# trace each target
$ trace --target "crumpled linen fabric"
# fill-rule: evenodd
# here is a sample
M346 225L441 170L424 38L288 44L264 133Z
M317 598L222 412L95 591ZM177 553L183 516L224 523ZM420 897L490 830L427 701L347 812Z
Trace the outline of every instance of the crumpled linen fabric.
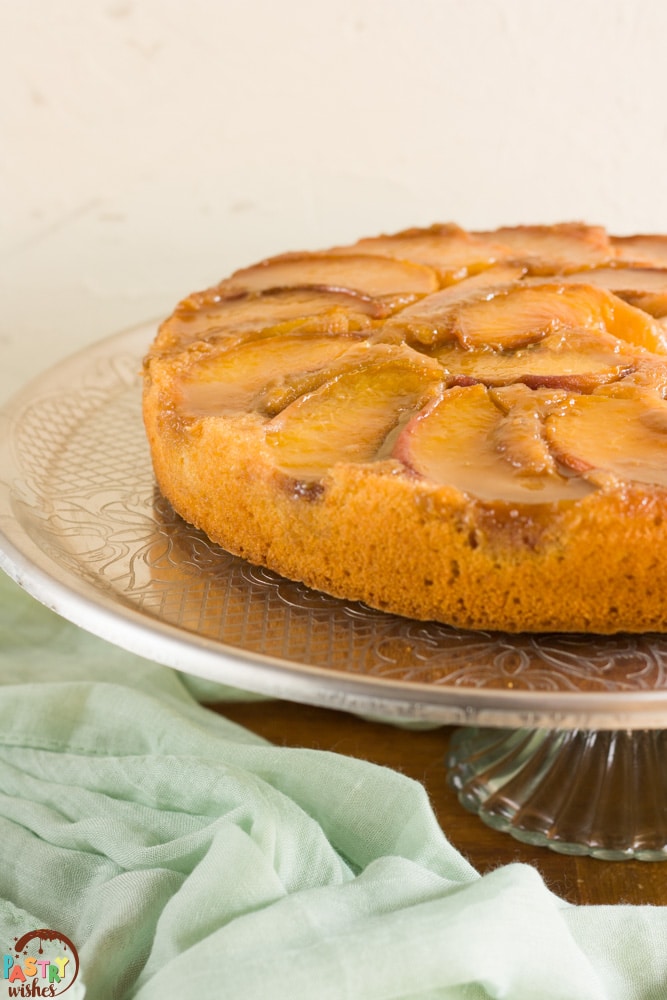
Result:
M52 614L0 573L0 944L6 953L14 939L34 927L56 928L77 944L81 973L68 996L93 1000L229 1000L443 998L447 1000L663 1000L667 995L667 908L626 906L574 907L552 894L532 867L514 863L480 876L447 841L421 785L391 770L329 752L275 747L199 704L181 675L100 641ZM207 696L229 694L207 687Z

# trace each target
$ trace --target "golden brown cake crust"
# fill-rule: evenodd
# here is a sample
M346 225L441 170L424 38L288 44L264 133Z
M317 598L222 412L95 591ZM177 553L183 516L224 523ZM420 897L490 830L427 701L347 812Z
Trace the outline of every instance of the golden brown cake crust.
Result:
M652 275L629 274L629 292L610 291L603 268L619 283L620 269L632 268L632 241L616 242L599 229L576 224L469 234L451 225L414 230L319 254L287 255L243 271L205 293L190 296L162 326L145 364L144 417L158 486L177 511L225 549L327 593L407 616L476 629L598 632L667 630L667 449L667 345L662 324L662 263L649 261L646 240L636 267ZM602 288L585 280L586 269L600 270ZM630 303L651 293L651 311Z

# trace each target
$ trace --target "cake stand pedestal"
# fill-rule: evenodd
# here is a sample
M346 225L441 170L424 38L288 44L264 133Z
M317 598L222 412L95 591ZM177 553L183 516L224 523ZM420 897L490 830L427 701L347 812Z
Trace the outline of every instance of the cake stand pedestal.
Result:
M459 729L453 737L447 759L449 784L456 790L461 803L492 828L506 832L521 842L547 847L561 854L589 855L606 860L637 859L651 861L667 859L667 730L614 731L474 728Z

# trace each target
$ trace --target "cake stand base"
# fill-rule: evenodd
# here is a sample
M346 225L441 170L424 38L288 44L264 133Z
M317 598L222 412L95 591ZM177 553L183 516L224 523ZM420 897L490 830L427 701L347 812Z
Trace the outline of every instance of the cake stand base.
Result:
M460 802L492 828L506 832L520 841L570 855L587 855L606 860L667 860L667 730L628 731L542 730L521 730L466 728L454 733L447 758L448 782L457 791Z

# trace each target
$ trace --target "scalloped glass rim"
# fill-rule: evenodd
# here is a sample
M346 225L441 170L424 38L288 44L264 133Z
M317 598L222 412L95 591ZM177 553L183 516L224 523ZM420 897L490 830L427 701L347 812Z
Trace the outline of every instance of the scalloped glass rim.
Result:
M154 322L97 342L34 379L0 411L0 567L37 599L81 627L128 650L183 671L251 691L388 718L484 726L617 729L663 728L667 719L667 636L511 636L461 632L431 623L414 622L327 597L228 555L178 518L155 490L140 414L139 362L155 334Z

